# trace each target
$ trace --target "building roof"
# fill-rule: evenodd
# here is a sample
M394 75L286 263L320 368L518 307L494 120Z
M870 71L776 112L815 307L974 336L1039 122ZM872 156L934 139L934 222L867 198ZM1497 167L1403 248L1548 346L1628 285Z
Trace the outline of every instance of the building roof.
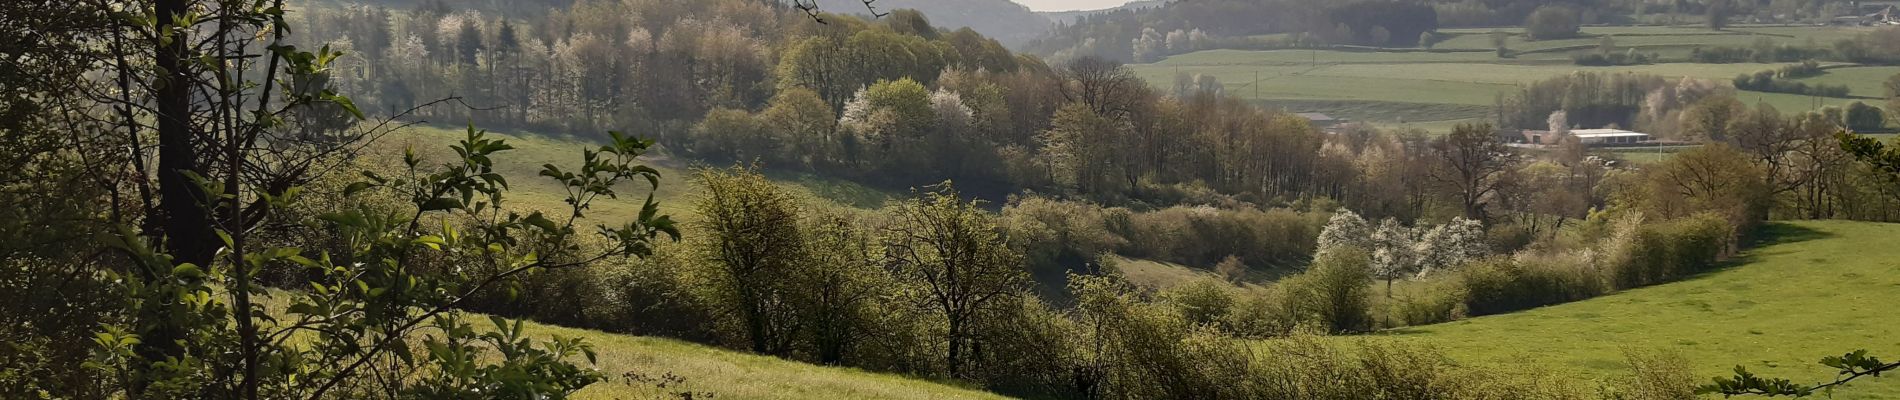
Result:
M1570 134L1580 138L1595 138L1618 137L1647 137L1651 135L1645 133L1616 129L1579 129L1570 131Z

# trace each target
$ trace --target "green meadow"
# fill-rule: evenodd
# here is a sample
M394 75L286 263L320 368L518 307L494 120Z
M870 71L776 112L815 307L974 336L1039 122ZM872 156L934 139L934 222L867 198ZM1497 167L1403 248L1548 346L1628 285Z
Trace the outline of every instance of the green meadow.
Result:
M1775 223L1765 228L1760 246L1744 252L1731 266L1684 281L1626 291L1584 301L1436 325L1397 329L1383 333L1387 337L1435 346L1460 362L1527 368L1553 368L1585 377L1602 378L1625 373L1625 349L1679 352L1700 377L1726 376L1736 364L1762 375L1792 378L1813 383L1831 379L1833 372L1817 363L1821 358L1863 348L1886 358L1900 357L1900 316L1890 306L1900 302L1900 247L1891 244L1900 239L1900 224L1820 221ZM1837 399L1900 399L1900 378L1866 378L1834 394Z

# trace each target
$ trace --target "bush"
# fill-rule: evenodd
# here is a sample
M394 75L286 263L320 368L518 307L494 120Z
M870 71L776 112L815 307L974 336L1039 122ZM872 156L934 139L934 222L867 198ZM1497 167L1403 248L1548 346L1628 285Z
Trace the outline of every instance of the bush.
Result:
M1611 275L1617 288L1632 288L1673 281L1712 269L1731 247L1735 232L1726 218L1714 213L1704 213L1686 219L1644 226L1635 230L1628 243L1617 249L1621 253L1612 253Z
M1160 298L1166 303L1175 307L1177 313L1183 317L1190 324L1204 326L1213 326L1228 330L1226 326L1237 302L1231 286L1213 280L1204 279L1167 289L1160 294Z
M1419 283L1427 287L1407 295L1402 295L1386 305L1383 316L1378 319L1384 327L1414 326L1449 322L1465 318L1470 314L1465 303L1467 295L1462 282L1454 279L1436 279Z
M1525 257L1525 260L1494 258L1468 266L1457 276L1466 294L1464 304L1470 315L1475 316L1503 313L1591 298L1609 291L1601 277L1587 261L1573 257Z
M1110 214L1124 214L1125 210L1103 208L1089 203L1061 201L1044 197L1033 196L1013 199L1002 211L999 221L1007 233L1012 247L1024 254L1030 273L1038 281L1052 288L1062 288L1061 280L1070 271L1087 272L1082 267L1086 264L1099 263L1098 257L1125 245L1128 241L1109 229Z
M1344 248L1321 255L1306 272L1282 280L1275 288L1280 292L1283 314L1291 317L1301 325L1336 333L1359 332L1370 328L1369 302L1371 290L1368 284L1372 278L1370 271L1371 256L1361 249Z
M1624 352L1631 371L1630 376L1617 380L1614 393L1604 397L1632 400L1679 400L1700 398L1694 391L1702 379L1687 367L1689 363L1678 353L1666 351L1640 351L1626 348Z
M1212 266L1229 256L1237 257L1255 268L1292 267L1309 261L1319 230L1324 224L1323 215L1316 213L1304 213L1283 209L1263 211L1251 208L1235 209L1222 209L1210 207L1173 207L1157 211L1131 215L1129 224L1119 228L1127 242L1121 253L1131 256L1156 259L1189 265Z

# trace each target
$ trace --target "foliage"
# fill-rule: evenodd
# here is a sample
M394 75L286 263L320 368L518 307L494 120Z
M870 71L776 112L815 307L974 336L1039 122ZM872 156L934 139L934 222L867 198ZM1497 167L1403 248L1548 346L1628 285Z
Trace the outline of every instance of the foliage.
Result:
M1845 109L1843 123L1847 129L1858 132L1867 132L1884 130L1887 119L1880 108L1857 101L1848 105Z
M1565 5L1547 5L1539 8L1530 14L1525 24L1527 34L1534 40L1548 40L1569 38L1577 36L1580 31L1581 25L1580 17L1577 10Z
M1284 279L1275 285L1283 301L1284 314L1293 317L1302 324L1335 333L1356 332L1370 328L1368 309L1369 288L1363 283L1371 279L1371 255L1360 249L1344 250L1322 253L1305 272Z
M804 241L797 223L801 211L792 198L757 173L742 169L729 171L703 170L696 176L704 196L695 206L698 216L692 228L701 235L693 237L694 258L707 263L706 282L714 303L730 307L725 313L734 317L743 328L743 338L754 352L783 356L789 355L795 331L802 329L795 314L800 306L792 300L800 288L789 286L795 277L804 275L798 266L804 262Z
M355 208L322 216L320 222L340 232L344 252L305 257L299 248L278 247L253 251L239 266L178 264L130 234L113 243L132 255L141 268L170 271L155 282L119 274L130 308L179 296L198 299L164 323L139 317L130 329L111 325L95 339L100 347L94 366L122 378L129 391L208 394L238 389L210 372L240 363L226 355L241 336L225 319L251 320L260 327L257 355L269 363L248 383L273 396L323 397L326 393L383 393L454 397L470 393L511 393L524 396L560 396L602 379L597 374L568 363L567 358L593 353L585 344L564 337L537 344L522 336L520 324L494 319L496 331L483 333L456 317L454 309L475 294L524 274L580 267L609 258L651 255L651 242L658 236L678 233L650 200L639 218L619 228L601 226L598 231L614 242L606 249L589 255L575 244L576 222L595 198L618 196L613 186L628 179L646 179L656 188L658 175L634 162L652 143L615 134L614 144L584 152L585 164L575 172L549 165L543 173L567 187L572 213L560 223L538 212L525 215L505 210L506 181L493 173L493 156L512 147L471 128L466 138L452 148L463 158L432 172L410 156L406 176L388 178L365 172L367 180L350 185L348 191L384 190L410 197L413 211ZM313 273L312 292L289 294L284 320L259 310L238 308L218 300L232 284L232 270L257 268L278 263L296 263ZM175 326L190 338L183 357L151 360L135 348L153 327ZM430 372L413 381L388 381L389 375L417 369ZM452 260L469 263L462 270L435 269L428 260ZM500 360L482 361L487 347L502 352ZM245 285L248 291L264 295L262 287ZM440 229L428 229L428 221L439 221ZM408 347L419 337L422 350Z
M947 325L943 339L948 345L944 360L949 375L955 377L968 373L964 364L969 359L975 326L987 311L1002 304L1021 289L1025 279L1020 268L1021 256L1009 250L1005 238L999 233L994 220L979 209L976 203L966 202L946 183L940 189L898 206L894 216L897 221L883 234L883 246L887 248L886 265L902 278L919 282L927 310L943 318Z

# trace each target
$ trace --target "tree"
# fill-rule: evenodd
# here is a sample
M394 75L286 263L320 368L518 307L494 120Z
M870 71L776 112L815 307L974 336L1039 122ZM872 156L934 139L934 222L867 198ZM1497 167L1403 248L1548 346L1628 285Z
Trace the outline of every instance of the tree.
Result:
M1547 129L1550 131L1553 138L1561 138L1569 134L1571 127L1568 121L1568 113L1562 110L1558 110L1551 113L1547 120Z
M968 371L965 364L971 357L974 328L985 311L1005 303L1004 299L1018 294L1026 282L1019 255L1009 250L993 219L974 202L963 202L959 194L945 182L937 191L923 194L898 206L895 212L895 222L884 235L883 245L886 249L886 264L901 277L920 283L928 308L943 318L947 326L944 332L947 351L945 361L950 377L963 377Z
M1371 29L1369 34L1373 45L1378 46L1392 46L1393 34L1383 26L1375 26Z
M1886 118L1879 108L1862 102L1857 101L1848 105L1844 114L1844 124L1848 129L1858 132L1869 132L1880 131L1884 129Z
M1085 57L1070 62L1063 70L1062 75L1066 82L1061 93L1068 101L1087 105L1094 113L1114 119L1121 119L1133 110L1133 103L1141 97L1136 94L1146 89L1146 84L1120 63L1092 57Z
M1508 47L1510 38L1510 34L1503 31L1492 31L1489 36L1492 44L1496 51L1496 55L1500 58L1509 57L1510 51Z
M850 217L821 211L805 219L801 225L802 235L805 242L803 271L788 277L801 319L800 325L809 333L817 362L828 365L842 364L847 354L855 345L876 328L872 314L882 312L877 300L894 296L890 292L896 285L880 261L882 255L876 241Z
M1341 209L1332 215L1318 237L1315 254L1319 254L1342 250L1348 248L1367 249L1371 248L1369 239L1373 236L1374 228L1358 214L1349 210Z
M1792 175L1789 171L1793 166L1793 152L1804 138L1774 107L1764 104L1729 121L1727 131L1735 148L1750 156L1764 173L1764 185L1776 194L1791 190L1804 183L1804 177Z
M1282 299L1289 314L1303 323L1314 323L1334 333L1357 332L1370 328L1368 282L1371 278L1371 256L1363 249L1350 249L1346 251L1330 252L1318 255L1307 271L1281 281L1276 287L1283 291Z
M439 168L427 168L409 151L402 176L386 177L370 171L344 189L344 197L374 193L411 202L389 210L370 203L350 205L300 223L335 229L339 252L308 255L294 247L249 248L234 239L224 253L252 254L242 258L222 258L206 265L179 264L130 231L108 241L132 257L138 269L159 277L144 280L141 273L107 273L121 282L131 308L140 310L153 303L168 304L167 321L151 321L145 312L129 328L112 325L96 336L101 357L92 365L122 379L125 392L164 397L195 395L216 398L299 398L358 397L384 393L420 393L454 398L474 396L535 397L564 396L604 377L566 361L593 351L579 340L559 338L540 344L525 337L521 323L491 317L495 333L480 334L454 311L477 295L536 272L580 268L611 258L648 256L659 235L677 237L677 232L649 198L636 219L619 227L597 226L594 230L609 238L598 251L581 248L577 224L595 199L618 196L613 187L632 178L657 183L657 172L634 162L652 143L613 133L612 144L583 153L584 165L574 172L548 164L540 175L556 180L571 207L564 216L513 212L493 159L512 147L471 128L463 141L450 147L462 157ZM273 265L299 265L311 271L310 291L283 294L286 306L281 321L260 310L222 301L233 290L262 291L259 285L237 286L235 269L258 269ZM136 349L151 325L168 324L192 340L178 343L181 355L159 360L149 359ZM247 364L246 352L272 364L247 374L232 374ZM231 321L251 321L257 340L246 344L243 329ZM466 227L422 223L437 218L469 221ZM428 263L454 263L458 268L436 272ZM270 200L284 206L293 197ZM204 300L179 304L178 297ZM220 228L219 237L236 237ZM484 355L491 348L501 356ZM422 350L409 347L419 340Z
M1896 74L1885 81L1883 85L1887 102L1886 114L1891 118L1900 118L1900 74Z
M1532 40L1548 40L1568 38L1577 36L1580 32L1581 22L1578 11L1568 6L1560 5L1547 5L1539 8L1530 14L1525 24L1526 33Z
M1387 297L1392 297L1392 285L1394 281L1414 276L1421 272L1422 268L1418 244L1420 230L1412 227L1404 226L1395 219L1387 218L1373 231L1369 241L1372 246L1366 248L1371 254L1370 266L1371 277L1386 282Z
M1687 108L1681 116L1681 131L1684 137L1705 142L1725 141L1730 140L1729 123L1746 112L1746 106L1731 95L1717 95L1704 98Z
M1706 6L1706 22L1709 29L1719 31L1725 29L1728 25L1732 7L1731 0L1709 0Z
M699 184L705 194L694 206L700 217L692 226L704 234L693 240L698 257L709 264L714 297L731 309L740 321L752 351L779 356L789 356L795 332L799 331L798 306L792 299L795 294L788 283L803 273L797 269L806 261L801 252L806 249L798 225L798 216L801 212L794 199L756 172L740 168L729 170L702 170L697 173Z
M1488 220L1487 207L1491 199L1506 182L1503 176L1516 164L1516 155L1496 137L1490 124L1459 124L1450 134L1432 141L1430 149L1437 160L1427 174L1431 179L1445 188L1460 205L1463 215L1467 218L1482 221Z
M1041 145L1040 152L1047 163L1054 182L1067 187L1078 193L1104 193L1110 191L1107 186L1115 183L1117 161L1115 143L1121 129L1115 122L1104 116L1097 114L1084 104L1073 103L1062 108L1053 116L1049 129L1037 137Z
M793 88L779 92L757 118L772 132L776 142L784 145L785 151L772 156L791 162L800 167L809 168L836 163L839 150L835 147L838 140L836 136L838 119L832 110L816 92L806 88Z
M1490 245L1487 240L1482 222L1463 218L1455 218L1448 223L1431 228L1420 235L1414 246L1414 251L1417 255L1419 267L1417 274L1422 276L1441 270L1456 268L1465 264L1479 260L1489 254Z

